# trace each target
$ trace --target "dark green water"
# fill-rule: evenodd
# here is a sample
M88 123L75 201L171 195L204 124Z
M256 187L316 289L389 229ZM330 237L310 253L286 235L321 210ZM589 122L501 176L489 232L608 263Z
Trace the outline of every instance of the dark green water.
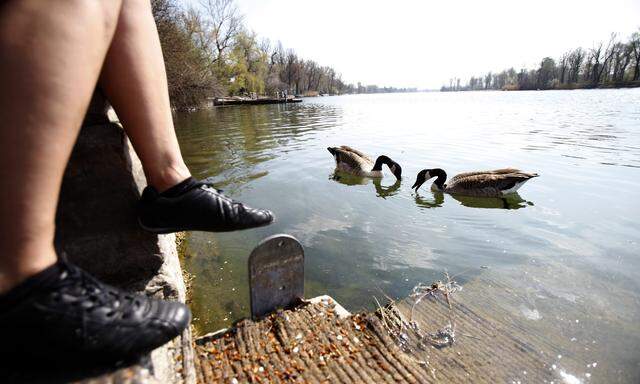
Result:
M374 307L373 296L405 297L417 283L442 279L446 270L462 284L487 274L523 294L521 304L513 308L514 314L533 325L563 318L564 313L582 313L581 322L575 322L576 331L605 346L593 352L594 362L618 358L622 372L616 381L640 380L640 89L525 92L473 92L345 96L307 99L302 104L221 108L176 116L178 135L186 162L196 177L215 176L224 192L253 206L271 208L277 216L277 222L267 228L226 234L191 233L187 240L186 268L195 275L192 306L199 332L215 331L248 314L247 259L253 247L263 238L274 233L291 233L303 243L306 251L306 297L328 293L351 311ZM509 199L462 199L430 192L427 186L416 195L410 188L419 169L440 167L450 173L497 168L510 166L542 174ZM347 144L375 156L385 153L403 166L403 180L398 184L388 170L382 182L334 174L334 161L325 147Z

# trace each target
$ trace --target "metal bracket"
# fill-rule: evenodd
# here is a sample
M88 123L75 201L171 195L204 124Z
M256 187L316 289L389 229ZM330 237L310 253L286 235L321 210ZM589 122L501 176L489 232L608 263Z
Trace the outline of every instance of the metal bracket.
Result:
M304 298L304 249L297 239L289 235L280 234L271 236L261 241L251 254L248 262L251 308L252 318L258 318L270 313L279 308L285 308L293 305Z

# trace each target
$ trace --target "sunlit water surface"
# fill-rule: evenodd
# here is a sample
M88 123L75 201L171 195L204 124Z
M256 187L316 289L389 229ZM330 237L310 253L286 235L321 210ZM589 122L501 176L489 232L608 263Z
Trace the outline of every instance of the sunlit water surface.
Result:
M199 333L214 331L250 313L246 266L249 253L262 238L275 233L291 233L303 243L306 253L306 297L328 293L351 311L374 308L374 297L405 297L416 284L442 279L445 270L461 284L484 278L499 282L515 293L518 304L509 308L524 326L545 330L600 364L574 373L582 380L587 371L605 382L640 382L640 89L526 92L488 92L355 95L305 99L302 104L220 108L176 116L178 135L187 164L197 178L213 176L225 193L252 205L272 209L278 217L276 223L266 228L225 234L193 233L187 238L185 266L194 276L192 305ZM498 168L508 166L538 173L542 176L528 183L511 199L462 199L430 193L427 183L416 195L410 188L419 169L441 167L451 175L466 171ZM325 147L347 144L375 156L386 154L403 166L403 180L398 184L387 168L382 182L334 174L334 161Z

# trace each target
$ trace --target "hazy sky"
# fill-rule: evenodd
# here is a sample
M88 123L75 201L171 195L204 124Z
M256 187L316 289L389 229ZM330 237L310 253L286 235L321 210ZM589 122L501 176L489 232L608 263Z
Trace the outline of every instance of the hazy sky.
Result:
M511 67L536 66L545 55L556 58L567 50L580 46L590 49L596 41L607 40L611 32L617 32L624 40L640 27L640 0L566 0L545 0L523 1L514 0L394 1L325 0L319 1L291 0L236 0L245 17L246 25L260 36L282 41L285 48L293 48L301 56L335 68L347 82L361 82L368 84L438 88L452 77L458 76L466 80L470 76Z

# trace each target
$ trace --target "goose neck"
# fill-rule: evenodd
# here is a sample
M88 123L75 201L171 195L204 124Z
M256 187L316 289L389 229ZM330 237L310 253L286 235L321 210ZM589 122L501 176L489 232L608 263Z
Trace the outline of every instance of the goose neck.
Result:
M432 176L436 176L437 177L434 183L440 190L444 190L445 186L445 183L447 179L447 175L445 171L441 169L434 169L430 171L430 175Z
M382 165L385 164L388 166L391 166L392 162L390 158L384 155L382 155L377 158L375 163L372 169L372 171L381 171L382 169Z

